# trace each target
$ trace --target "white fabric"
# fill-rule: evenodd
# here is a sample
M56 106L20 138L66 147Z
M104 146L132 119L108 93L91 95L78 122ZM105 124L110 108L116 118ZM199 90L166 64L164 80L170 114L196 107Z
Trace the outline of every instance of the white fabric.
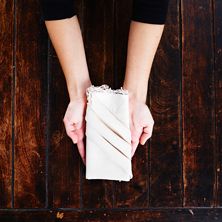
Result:
M131 156L131 135L129 121L129 108L128 91L121 89L112 90L109 86L104 84L105 85L97 86L92 85L86 90L87 98L87 104L85 120L86 120L86 179L102 179L124 181L128 181L133 177L132 173Z

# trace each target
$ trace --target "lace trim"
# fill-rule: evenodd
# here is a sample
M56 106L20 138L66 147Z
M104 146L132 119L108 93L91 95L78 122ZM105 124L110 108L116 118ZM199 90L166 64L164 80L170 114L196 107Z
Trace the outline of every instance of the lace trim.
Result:
M128 90L122 88L122 87L119 89L113 89L106 84L104 84L100 86L96 86L92 85L86 89L87 100L90 101L91 95L92 93L97 92L109 93L116 94L128 95Z
M98 92L105 92L117 94L123 94L127 95L128 94L128 90L123 89L122 87L119 89L111 89L111 87L110 87L106 84L102 84L104 85L98 86L91 85L91 86L87 88L86 92L88 93L95 92L95 91Z

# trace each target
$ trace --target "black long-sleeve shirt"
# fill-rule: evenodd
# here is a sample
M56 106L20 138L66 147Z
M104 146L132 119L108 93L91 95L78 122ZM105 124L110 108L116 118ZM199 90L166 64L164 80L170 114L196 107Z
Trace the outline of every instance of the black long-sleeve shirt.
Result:
M169 0L133 0L132 9L131 19L135 21L154 24L165 24L168 8ZM77 14L76 10L74 6L74 0L41 0L42 11L43 19L46 20L55 20L69 18Z

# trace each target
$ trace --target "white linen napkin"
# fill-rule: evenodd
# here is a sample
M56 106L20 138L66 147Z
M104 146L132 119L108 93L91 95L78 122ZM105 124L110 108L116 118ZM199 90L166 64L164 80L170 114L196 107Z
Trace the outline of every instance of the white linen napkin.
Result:
M133 177L131 159L131 135L129 121L129 104L128 91L122 88L113 90L108 85L104 84L105 85L97 86L92 85L86 89L87 99L87 105L85 118L86 122L86 179L102 179L124 181L128 181Z

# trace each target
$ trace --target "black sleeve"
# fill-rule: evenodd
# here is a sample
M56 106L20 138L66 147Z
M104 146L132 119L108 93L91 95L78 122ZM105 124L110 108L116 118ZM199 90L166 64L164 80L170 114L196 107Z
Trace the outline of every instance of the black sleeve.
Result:
M132 11L131 20L137 21L145 23L158 24L165 24L168 8L169 0L133 0L133 6Z
M69 18L75 15L76 15L76 10L74 6L74 0L41 0L40 3L41 4L42 16L43 20L57 20L62 19Z

